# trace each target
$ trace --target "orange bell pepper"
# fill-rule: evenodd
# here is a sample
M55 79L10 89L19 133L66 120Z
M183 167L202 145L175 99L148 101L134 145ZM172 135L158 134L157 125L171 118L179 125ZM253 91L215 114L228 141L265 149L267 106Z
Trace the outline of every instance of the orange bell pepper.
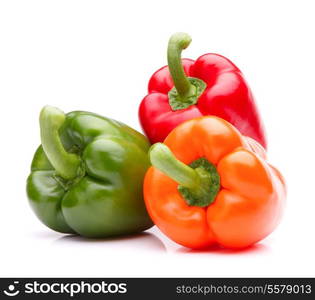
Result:
M241 135L238 130L225 120L211 116L207 116L187 121L175 128L167 137L164 142L153 145L150 151L150 157L152 166L146 173L144 184L144 196L147 209L154 223L170 238L177 243L190 248L202 248L217 244L227 248L242 248L247 247L263 239L275 229L282 215L286 193L285 182L279 171L265 161L266 154L262 146L253 140Z

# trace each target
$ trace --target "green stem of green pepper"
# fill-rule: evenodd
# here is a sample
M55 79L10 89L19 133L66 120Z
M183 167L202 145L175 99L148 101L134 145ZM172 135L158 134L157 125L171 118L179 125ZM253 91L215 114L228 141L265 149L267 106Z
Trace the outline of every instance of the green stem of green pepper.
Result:
M78 155L72 153L68 153L64 148L59 135L59 130L63 124L65 120L66 116L62 111L57 108L49 106L45 106L41 111L40 116L40 127L41 141L43 149L49 160L55 169L57 174L58 175L67 180L72 179L76 177L79 169L80 163L80 159Z

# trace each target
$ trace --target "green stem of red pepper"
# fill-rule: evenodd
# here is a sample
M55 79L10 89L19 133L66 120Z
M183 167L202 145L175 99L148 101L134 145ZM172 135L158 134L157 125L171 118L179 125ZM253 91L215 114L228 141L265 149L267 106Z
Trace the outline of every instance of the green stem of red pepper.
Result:
M210 205L215 199L220 189L220 177L214 165L209 162L206 158L200 158L192 162L189 166L178 160L167 146L162 143L156 143L151 148L149 154L152 165L163 173L171 178L179 184L178 190L188 205L203 207Z
M79 167L81 162L79 156L73 153L69 153L65 150L60 138L59 134L59 130L63 124L65 120L65 115L62 111L57 108L49 106L45 106L41 111L40 116L40 123L41 143L45 153L53 167L55 168L56 174L64 179L69 180L74 179L78 174Z
M196 89L189 81L184 71L182 64L181 58L181 54L182 50L187 48L191 42L191 38L188 34L184 33L175 33L169 39L167 55L168 55L168 66L176 89L179 95L183 98L190 96L194 94Z
M191 105L196 104L199 97L202 93L206 87L206 84L201 80L197 78L187 77L185 73L184 69L182 65L181 54L182 50L187 48L191 42L191 38L188 34L184 33L174 33L169 40L167 53L168 63L169 70L174 84L174 88L169 92L169 102L173 110L185 109Z

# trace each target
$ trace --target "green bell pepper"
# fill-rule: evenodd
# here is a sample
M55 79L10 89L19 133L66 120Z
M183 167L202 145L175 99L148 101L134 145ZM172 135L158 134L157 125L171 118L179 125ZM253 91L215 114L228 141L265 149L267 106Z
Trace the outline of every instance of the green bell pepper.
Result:
M88 237L104 237L141 232L151 227L152 223L147 213L143 199L142 186L145 173L150 164L147 154L150 144L143 135L122 123L89 112L77 111L66 114L56 108L47 106L42 109L40 116L41 145L37 150L32 161L31 172L27 180L27 194L32 208L39 219L50 228L56 231L64 233L74 233Z

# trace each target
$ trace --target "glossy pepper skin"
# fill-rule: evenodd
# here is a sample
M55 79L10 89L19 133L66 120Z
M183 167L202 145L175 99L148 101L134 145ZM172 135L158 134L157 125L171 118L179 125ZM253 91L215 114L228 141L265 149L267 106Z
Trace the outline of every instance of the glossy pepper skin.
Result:
M149 82L148 89L148 94L142 101L139 110L139 119L145 133L152 143L163 142L170 131L183 122L190 119L207 115L215 115L228 121L232 124L244 135L253 138L266 148L267 144L264 127L255 103L254 97L241 72L229 59L217 54L204 54L195 61L190 59L181 59L181 51L189 46L191 40L190 36L184 33L177 33L170 38L168 48L168 66L163 67L154 73Z
M56 231L64 233L75 233L87 237L97 238L141 232L151 227L152 223L146 211L143 199L142 190L143 179L149 164L147 153L150 145L144 136L131 128L121 123L92 113L80 111L71 112L66 115L57 108L47 106L42 109L40 117L41 137L42 145L38 148L34 156L31 167L31 173L27 180L27 194L32 208L39 219L47 226Z
M242 248L247 247L263 239L273 231L279 222L284 206L286 191L284 179L278 170L266 162L266 153L262 146L253 139L242 136L236 128L226 121L220 118L212 116L207 116L184 122L172 131L163 143L154 144L149 152L152 165L145 176L144 189L145 202L149 213L155 224L172 240L186 247L193 248L205 248L216 244L228 248Z

